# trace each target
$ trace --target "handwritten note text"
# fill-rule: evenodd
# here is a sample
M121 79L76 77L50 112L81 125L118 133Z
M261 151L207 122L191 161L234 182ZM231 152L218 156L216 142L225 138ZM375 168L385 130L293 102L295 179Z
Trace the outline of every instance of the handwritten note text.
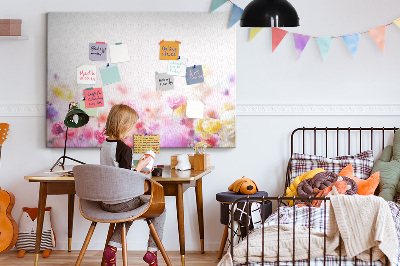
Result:
M100 107L104 106L104 104L102 88L89 88L84 90L85 104L85 108L89 108Z
M204 82L204 77L202 67L202 65L195 65L197 66L189 67L186 70L186 77L187 85L190 85Z
M159 59L162 60L178 60L179 56L179 46L180 42L176 41L162 41L158 44L160 44L160 55Z
M88 65L84 65L77 68L77 84L96 84L96 66Z

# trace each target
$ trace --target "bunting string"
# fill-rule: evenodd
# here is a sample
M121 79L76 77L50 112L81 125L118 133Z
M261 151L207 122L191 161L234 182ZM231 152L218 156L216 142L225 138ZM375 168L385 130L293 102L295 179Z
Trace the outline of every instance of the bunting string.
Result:
M368 31L364 31L366 32L352 33L354 34L348 34L336 36L328 36L333 39L338 38L342 38L344 36L349 36L355 34L360 34L360 35L368 33ZM296 34L304 36L310 36L310 38L316 38L316 39L321 37L322 36L317 37L319 36L313 36L302 34L296 33ZM380 26L380 27L384 27L389 26L393 24L394 24L394 22L390 22L392 23L389 23L385 25Z
M213 0L213 2L221 2L221 5L218 6L218 7L225 3L228 2L229 2L233 5L237 7L243 11L243 9L242 9L236 5L236 4L231 1L233 0ZM329 36L334 39L335 38L342 38L344 36L348 36L353 34L344 34L346 35L334 36ZM305 36L309 36L311 38L321 38L318 36L312 36L304 34L296 33L298 35ZM387 24L385 25L381 25L384 26L389 26L395 23L393 22ZM363 32L358 33L360 34L365 34L369 32L367 31ZM212 12L217 8L210 10L210 14ZM288 32L293 34L295 32Z
M366 31L337 36L314 36L287 31L279 28L271 27L272 41L272 52L274 52L288 32L291 33L293 36L297 57L299 59L310 39L316 39L323 61L325 61L333 40L334 39L342 38L353 58L355 58L358 48L360 36L368 33L382 52L385 53L385 48L386 28L391 25L394 24L400 28L400 18L399 18L389 23ZM243 10L230 0L213 0L212 6L210 12L212 12L229 1L232 5L232 9L228 27L230 28L240 20ZM255 27L250 29L249 36L249 41L252 41L263 28Z

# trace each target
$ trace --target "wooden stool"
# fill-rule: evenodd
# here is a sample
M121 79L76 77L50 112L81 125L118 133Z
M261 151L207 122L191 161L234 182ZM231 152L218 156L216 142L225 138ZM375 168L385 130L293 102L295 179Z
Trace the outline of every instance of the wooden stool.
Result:
M220 247L218 255L218 259L221 259L225 246L228 236L228 232L230 224L230 218L231 204L238 199L243 197L247 197L247 195L240 194L230 191L225 192L221 192L216 194L216 200L221 203L220 206L220 223L225 225L224 232L222 238ZM272 212L272 204L269 200L264 203L264 221ZM257 202L257 200L251 200L251 198L260 197L265 196L263 197L268 197L268 193L265 191L259 191L252 195L249 195L250 199L249 202ZM247 200L242 200L245 201Z

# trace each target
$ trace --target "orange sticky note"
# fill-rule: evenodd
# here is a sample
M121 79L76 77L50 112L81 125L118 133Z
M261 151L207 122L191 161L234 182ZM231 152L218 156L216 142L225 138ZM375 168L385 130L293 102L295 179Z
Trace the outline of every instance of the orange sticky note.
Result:
M84 90L85 104L85 108L89 108L100 107L104 106L104 104L102 88L89 88Z
M162 60L178 60L179 56L179 48L180 42L176 41L164 41L164 40L159 43L160 47L160 54L159 59Z

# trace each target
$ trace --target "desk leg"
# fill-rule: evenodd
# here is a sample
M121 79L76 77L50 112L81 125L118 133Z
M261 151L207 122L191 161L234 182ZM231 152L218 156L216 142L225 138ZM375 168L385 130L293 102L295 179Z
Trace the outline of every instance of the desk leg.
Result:
M177 210L178 230L179 236L180 248L181 260L182 266L185 266L185 245L184 224L184 215L183 194L183 189L182 184L177 184L176 206Z
M38 209L37 228L36 233L35 254L35 260L34 265L37 266L40 252L41 241L42 233L44 218L45 209L47 197L47 183L45 182L40 182L39 198L38 205Z
M73 229L73 225L74 209L74 205L75 195L73 194L68 194L68 252L71 252L72 235Z
M204 227L203 208L203 204L202 185L202 178L201 178L197 180L196 181L196 185L195 189L196 195L197 211L198 217L199 233L200 237L201 251L202 255L204 252Z

